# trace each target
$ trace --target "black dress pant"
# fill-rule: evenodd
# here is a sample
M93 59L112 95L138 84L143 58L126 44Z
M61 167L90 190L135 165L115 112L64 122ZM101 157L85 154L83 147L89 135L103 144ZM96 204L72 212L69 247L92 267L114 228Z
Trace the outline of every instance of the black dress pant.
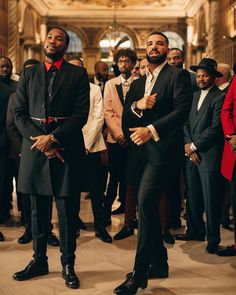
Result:
M112 204L114 201L116 197L117 193L117 185L119 182L119 199L123 206L124 204L125 206L126 183L126 175L125 170L126 172L127 154L127 148L120 145L121 144L115 143L108 143L109 147L108 151L109 157L109 169L110 177L107 192L107 198L109 198L108 203Z
M144 169L144 172L141 181L138 196L139 225L138 232L138 241L134 268L136 272L141 273L147 272L148 266L151 264L161 266L167 261L167 252L165 247L164 247L160 222L159 211L159 205L161 193L165 190L166 186L171 175L172 168L165 166L153 166L152 164L148 163Z
M188 191L187 200L186 214L187 218L187 233L194 236L200 236L204 237L206 234L207 242L210 244L220 244L220 233L221 215L223 202L224 188L225 182L219 171L206 171L206 168L199 165L195 165L188 160L187 167L187 171L186 171ZM206 225L203 219L203 214L205 210L206 216Z
M89 153L86 157L86 173L88 180L88 191L90 192L90 196L92 205L92 209L94 218L94 227L100 227L100 226L104 227L105 225L105 217L104 200L104 196L103 173L103 168L101 164L101 157L100 152L95 152L93 153Z
M57 197L56 195L55 200L57 209L59 225L60 244L61 258L61 263L63 267L68 264L74 266L76 243L76 226L77 210L79 198L78 196ZM47 246L48 230L51 218L51 210L52 196L35 195L31 195L31 209L33 245L34 254L34 258L42 262L47 262L46 250L47 252Z

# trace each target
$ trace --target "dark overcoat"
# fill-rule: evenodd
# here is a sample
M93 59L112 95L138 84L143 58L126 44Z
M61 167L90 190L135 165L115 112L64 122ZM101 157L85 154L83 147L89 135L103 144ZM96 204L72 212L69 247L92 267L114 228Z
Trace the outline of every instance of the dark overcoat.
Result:
M87 72L84 68L75 66L63 61L61 68L57 75L50 107L46 107L47 96L46 85L46 73L44 64L37 65L24 69L21 75L16 95L16 100L14 109L15 117L15 123L22 134L23 138L18 185L18 190L24 193L40 195L47 195L66 196L79 193L80 189L82 171L83 169L82 164L85 151L83 138L81 129L85 124L87 120L89 109L89 84ZM67 119L52 123L51 132L59 142L63 149L61 153L66 162L62 163L58 158L49 159L42 153L37 150L29 150L33 142L29 136L36 136L48 133L44 125L38 121L31 118L45 118L46 114L52 117L64 117Z

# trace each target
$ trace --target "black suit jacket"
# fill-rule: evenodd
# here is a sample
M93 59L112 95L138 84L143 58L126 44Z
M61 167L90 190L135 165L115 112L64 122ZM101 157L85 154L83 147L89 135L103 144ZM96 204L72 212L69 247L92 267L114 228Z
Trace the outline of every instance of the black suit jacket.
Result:
M213 86L205 98L198 112L197 107L201 92L199 91L195 92L191 109L188 120L184 127L184 139L185 143L189 143L193 142L196 147L201 158L201 166L205 168L208 171L219 171L220 167L222 152L224 141L223 132L221 123L220 114L224 99L225 94L215 86Z
M19 191L32 194L68 196L73 193L79 191L79 181L82 169L81 164L85 149L81 130L87 120L89 109L89 84L87 72L84 68L72 65L64 61L58 74L55 82L53 95L48 115L54 117L67 117L67 120L54 124L52 133L60 143L64 149L61 153L65 160L65 164L61 162L56 158L50 160L42 153L36 150L31 151L30 147L32 143L30 136L44 135L48 133L45 128L39 121L33 120L30 117L41 118L45 118L46 109L45 104L47 98L46 85L46 73L44 64L40 64L33 67L26 68L22 73L18 85L14 110L15 116L15 123L23 136L22 151L19 175L18 186Z
M11 94L14 91L10 87L0 81L0 153L2 149L7 149L9 145L9 140L7 136L6 127L6 117L8 104L9 98Z
M134 81L133 82L127 95L122 120L122 126L127 139L129 139L130 133L128 130L129 127L145 126L152 124L155 128L160 138L160 140L156 142L151 138L144 146L149 160L153 165L162 165L179 160L179 153L182 148L181 144L182 134L182 127L188 116L192 100L192 91L189 73L185 70L175 68L166 64L161 71L153 87L151 94L157 93L157 99L156 103L152 109L143 111L143 115L140 119L132 112L131 107L132 103L140 99L144 96L146 79L146 75Z

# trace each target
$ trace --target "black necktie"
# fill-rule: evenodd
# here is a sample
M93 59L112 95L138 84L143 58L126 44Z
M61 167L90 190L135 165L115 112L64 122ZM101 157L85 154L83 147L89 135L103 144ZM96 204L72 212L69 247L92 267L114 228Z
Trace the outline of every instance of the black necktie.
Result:
M48 102L50 103L52 98L53 92L53 86L56 76L58 70L57 69L55 66L51 66L51 67L48 72L47 75L47 82L48 98Z

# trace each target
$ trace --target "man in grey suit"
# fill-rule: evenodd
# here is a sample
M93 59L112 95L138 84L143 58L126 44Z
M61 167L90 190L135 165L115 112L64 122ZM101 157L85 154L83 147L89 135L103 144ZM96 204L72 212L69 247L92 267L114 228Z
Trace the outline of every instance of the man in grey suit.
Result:
M186 234L181 235L176 235L176 239L185 241L192 240L204 241L206 234L208 245L207 243L206 252L213 254L217 252L220 241L220 228L221 214L224 191L224 185L223 178L220 173L220 169L221 159L224 141L223 132L220 118L220 114L225 94L214 85L216 77L220 77L223 75L215 69L218 67L216 61L210 58L205 58L196 66L189 67L196 72L196 78L197 84L200 90L195 92L191 109L188 120L184 127L185 139L185 154L188 159L186 169L187 185L188 189L187 204L187 229ZM204 210L206 214L206 226L203 220L203 214Z
M153 32L147 38L147 43L146 56L149 62L149 69L146 75L134 81L127 95L127 102L125 105L123 115L123 129L125 134L138 146L143 145L143 151L147 157L139 189L138 200L139 217L138 240L137 248L134 267L134 271L127 276L127 280L115 289L113 293L125 295L135 294L139 288L146 288L148 278L160 277L168 274L167 253L166 249L163 244L161 229L158 211L159 203L161 194L166 191L172 180L172 172L175 164L176 156L181 148L181 137L182 127L188 115L192 98L192 94L189 73L184 70L169 66L166 61L166 57L169 50L168 45L168 39L162 32Z

